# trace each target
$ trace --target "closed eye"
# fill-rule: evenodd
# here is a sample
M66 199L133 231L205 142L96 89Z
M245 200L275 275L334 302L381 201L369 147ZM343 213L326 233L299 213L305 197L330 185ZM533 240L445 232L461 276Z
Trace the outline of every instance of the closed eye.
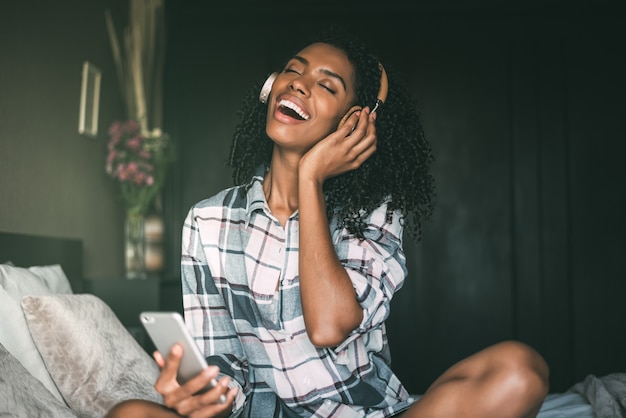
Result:
M323 84L318 84L332 94L335 95L336 93L336 91L327 86Z

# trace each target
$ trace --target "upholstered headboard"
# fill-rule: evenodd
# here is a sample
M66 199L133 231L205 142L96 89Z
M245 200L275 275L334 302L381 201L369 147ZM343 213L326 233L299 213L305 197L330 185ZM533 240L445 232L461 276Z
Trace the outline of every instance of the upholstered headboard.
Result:
M9 261L17 266L24 267L39 265L45 265L60 264L69 280L74 292L79 293L84 290L83 279L83 250L82 241L78 239L53 237L13 233L0 232L0 263Z

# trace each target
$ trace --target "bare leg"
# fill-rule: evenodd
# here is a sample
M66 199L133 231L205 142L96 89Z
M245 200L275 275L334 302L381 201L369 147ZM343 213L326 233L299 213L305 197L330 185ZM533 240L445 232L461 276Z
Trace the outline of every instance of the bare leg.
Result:
M524 344L510 341L494 345L471 356L454 365L432 384L423 397L401 416L403 418L434 417L518 418L535 417L548 391L548 366L538 353Z
M129 400L120 403L111 409L104 418L182 418L177 413L159 404L142 400Z

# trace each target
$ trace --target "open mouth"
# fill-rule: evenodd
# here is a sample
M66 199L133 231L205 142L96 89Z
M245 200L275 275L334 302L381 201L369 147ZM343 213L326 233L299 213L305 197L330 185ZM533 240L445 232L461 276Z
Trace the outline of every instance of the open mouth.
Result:
M310 115L304 111L301 107L294 103L285 99L281 99L278 103L277 107L278 111L290 117L295 119L304 121L309 119Z

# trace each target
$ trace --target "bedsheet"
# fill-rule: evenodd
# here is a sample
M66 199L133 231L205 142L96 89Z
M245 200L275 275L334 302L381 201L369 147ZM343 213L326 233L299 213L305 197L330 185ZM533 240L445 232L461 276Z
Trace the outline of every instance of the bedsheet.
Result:
M538 415L537 418L595 418L592 406L580 393L567 392L565 393L553 394L549 394L546 398Z

